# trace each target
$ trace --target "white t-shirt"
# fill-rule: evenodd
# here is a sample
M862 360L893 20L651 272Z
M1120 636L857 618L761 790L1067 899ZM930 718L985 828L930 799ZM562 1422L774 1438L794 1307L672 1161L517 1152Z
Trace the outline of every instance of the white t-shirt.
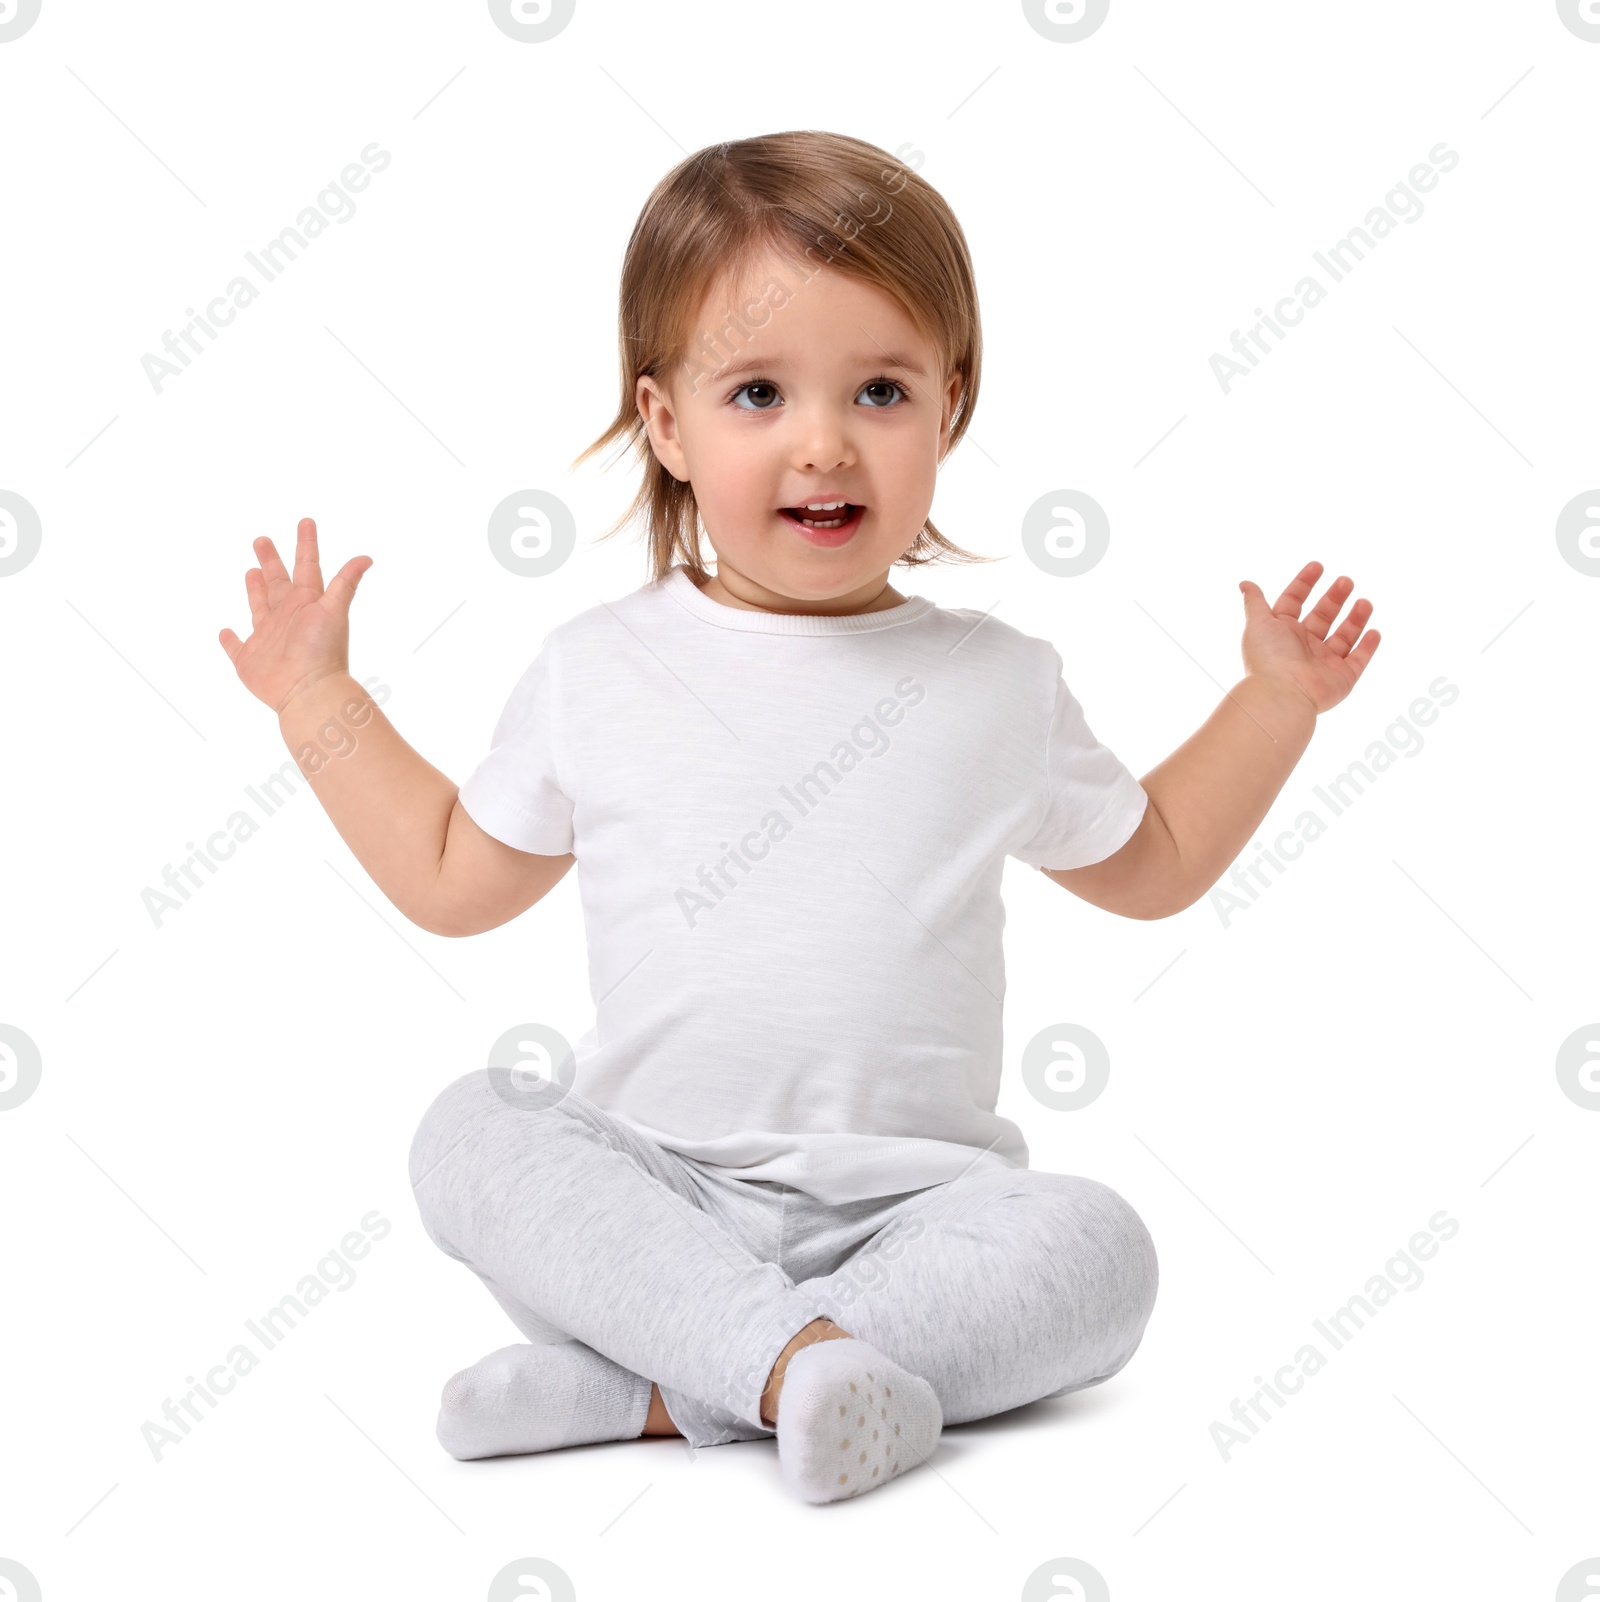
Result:
M573 1090L663 1147L741 1177L785 1182L830 1204L924 1188L980 1166L1028 1166L1021 1129L994 1112L1002 1067L1002 867L1008 853L1033 867L1072 868L1103 860L1131 837L1148 803L1139 781L1090 731L1052 645L980 613L912 597L890 609L852 616L785 615L728 607L705 596L680 564L663 579L555 626L507 701L487 755L459 791L463 807L485 832L524 852L576 856L596 1023L576 1045Z

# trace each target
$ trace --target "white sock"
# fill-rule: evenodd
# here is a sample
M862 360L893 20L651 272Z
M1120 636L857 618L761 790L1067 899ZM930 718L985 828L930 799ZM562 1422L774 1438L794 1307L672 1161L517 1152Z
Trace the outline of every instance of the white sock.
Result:
M781 1471L791 1490L805 1501L819 1503L850 1497L879 1487L924 1462L935 1450L943 1425L942 1409L929 1382L893 1363L867 1342L853 1338L818 1341L797 1351L787 1365L779 1398L776 1431Z
M638 1438L647 1422L652 1381L636 1375L576 1340L546 1345L518 1344L501 1348L451 1378L443 1389L437 1432L441 1445L458 1460L538 1452L562 1447Z

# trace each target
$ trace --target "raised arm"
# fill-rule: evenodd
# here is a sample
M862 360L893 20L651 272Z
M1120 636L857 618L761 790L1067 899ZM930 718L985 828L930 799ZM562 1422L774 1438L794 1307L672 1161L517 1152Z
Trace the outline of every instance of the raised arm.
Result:
M247 688L277 713L281 732L297 765L353 854L396 909L416 925L437 935L462 936L502 925L539 900L572 867L574 856L549 857L516 850L482 831L459 804L456 784L411 748L348 670L348 615L355 588L372 559L353 557L324 589L319 566L315 523L307 517L299 523L292 580L269 538L254 541L261 567L246 574L253 629L247 641L224 628L218 638Z
M1255 583L1241 581L1247 615L1242 645L1246 673L1197 732L1140 781L1150 800L1140 826L1120 849L1101 862L1070 870L1043 869L1054 881L1090 903L1134 919L1160 919L1185 909L1205 894L1248 843L1311 739L1317 717L1347 696L1379 644L1378 631L1360 632L1372 610L1371 602L1358 598L1344 623L1330 635L1329 628L1354 587L1350 579L1340 576L1303 620L1299 613L1323 568L1313 560L1302 569L1271 608Z

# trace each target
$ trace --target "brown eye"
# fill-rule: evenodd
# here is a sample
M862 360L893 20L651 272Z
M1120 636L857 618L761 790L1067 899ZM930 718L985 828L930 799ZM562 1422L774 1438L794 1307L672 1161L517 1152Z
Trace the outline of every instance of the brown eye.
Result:
M769 383L758 381L743 386L735 394L735 402L738 396L752 393L758 396L758 402L755 406L739 408L742 409L772 409L771 400L763 400L759 398L763 396L775 399L776 393L775 387Z
M882 391L887 390L899 392L899 397L903 397L905 393L904 387L897 382L886 378L870 381L865 385L861 393L865 395L872 391ZM872 404L875 409L886 409L897 404L897 397L891 397L881 403L875 399Z

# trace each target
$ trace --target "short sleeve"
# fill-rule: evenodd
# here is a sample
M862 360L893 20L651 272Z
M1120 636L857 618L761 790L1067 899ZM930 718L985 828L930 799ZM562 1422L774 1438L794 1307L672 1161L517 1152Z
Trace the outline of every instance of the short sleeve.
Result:
M493 731L490 750L460 788L459 799L464 809L485 832L518 850L557 857L573 852L573 796L557 770L560 745L554 649L549 639L515 686Z
M1061 676L1061 657L1052 650L1056 668L1055 699L1044 752L1045 796L1044 814L1032 837L1009 853L1035 868L1069 869L1091 865L1110 856L1132 836L1143 817L1149 799L1138 780L1114 753L1095 738L1078 703Z

